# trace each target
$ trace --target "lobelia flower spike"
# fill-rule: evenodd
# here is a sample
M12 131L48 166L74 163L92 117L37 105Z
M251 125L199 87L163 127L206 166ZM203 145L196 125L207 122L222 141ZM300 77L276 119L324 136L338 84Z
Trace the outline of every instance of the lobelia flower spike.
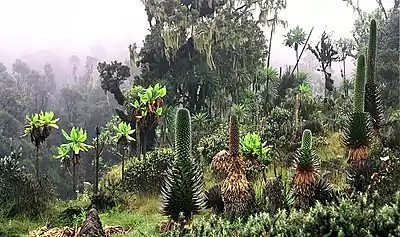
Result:
M348 163L356 163L360 164L369 157L369 153L368 148L371 141L372 133L372 128L369 119L368 113L364 113L365 105L365 57L362 55L360 55L357 62L356 79L354 89L354 97L353 112L350 116L343 130L343 136L341 142L348 150Z
M191 152L192 142L191 137L191 125L190 114L187 109L182 108L177 111L175 125L175 157L171 167L168 171L165 181L165 185L162 189L162 201L161 212L171 218L169 223L181 221L181 215L183 214L184 221L189 221L193 215L197 213L204 208L205 202L203 194L202 196L203 183L201 170L199 166L192 157ZM165 229L168 229L172 226L169 226Z
M377 30L376 22L373 18L370 23L370 32L366 63L366 75L365 98L365 112L368 112L370 114L373 127L375 134L380 138L380 133L379 131L382 125L384 119L383 116L383 107L381 98L379 88L375 81L376 72L375 68L376 64L376 46L377 46L376 42Z

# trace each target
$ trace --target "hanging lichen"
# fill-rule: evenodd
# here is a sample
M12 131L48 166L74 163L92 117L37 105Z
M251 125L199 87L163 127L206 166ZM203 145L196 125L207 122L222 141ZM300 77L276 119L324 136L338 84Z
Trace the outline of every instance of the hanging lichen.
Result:
M213 37L214 38L218 38L218 31L216 31L212 21L208 21L210 22L204 22L204 26L200 29L196 28L194 34L193 33L194 38L194 42L195 48L200 54L204 54L206 56L206 60L207 64L211 69L216 69L215 64L213 60L212 51L212 47L214 43Z
M178 51L180 44L179 46L180 38L180 32L177 26L167 26L161 31L161 35L164 41L164 49L166 57L169 62L174 58Z
M167 17L165 11L159 11L167 6L162 5L160 0L152 0L158 1L159 5L153 5L150 11L152 12L157 24L162 25L161 35L164 41L164 51L167 59L170 63L177 54L181 46L183 39L189 35L193 38L195 50L205 57L207 66L215 71L216 67L213 58L213 50L216 48L235 52L248 42L253 37L250 32L243 29L243 24L248 24L246 16L252 11L250 7L259 4L260 10L265 10L267 5L267 0L248 1L239 1L235 0L231 1L225 5L225 10L214 13L214 16L210 18L206 17L201 17L200 13L195 9L191 9L190 14L185 7L181 7L172 15ZM250 5L241 9L246 9L239 19L234 18L238 15L233 14L237 4L246 4ZM237 58L234 63L234 67L244 64L246 64ZM207 2L212 5L212 1Z

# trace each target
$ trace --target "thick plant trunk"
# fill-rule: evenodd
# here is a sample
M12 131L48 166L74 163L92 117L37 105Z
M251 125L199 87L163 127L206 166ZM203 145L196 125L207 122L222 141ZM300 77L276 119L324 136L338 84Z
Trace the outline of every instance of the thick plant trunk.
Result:
M36 175L39 180L39 146L36 146Z
M138 119L136 122L136 153L137 157L140 157L141 153L141 135L140 135L141 133Z
M346 79L346 70L345 65L346 67L345 59L344 57L343 62L343 85L345 86L344 90L345 88L345 94L346 98L348 96L348 92L346 84L345 85Z
M124 187L124 182L125 184L124 180L125 176L124 171L125 173L125 148L123 145L122 150L122 162L121 167L122 165L121 172L121 177L122 187Z
M296 62L300 61L299 60L298 48L295 49L296 53ZM296 69L297 75L299 72L299 68L297 65Z
M73 195L73 199L76 199L76 165L74 161L73 163L73 189L72 187Z
M143 141L143 145L142 152L143 156L145 156L148 148L147 142L148 144L147 139L148 139L147 136L148 132L147 131L143 131L143 139L144 137Z
M99 138L97 133L96 145L96 149L95 166L95 189L94 193L97 194L98 192L98 184L99 176L98 178L99 174Z
M270 62L272 47L272 41L274 29L274 25L272 29L271 28L269 44L268 51L269 49L267 63L267 68L271 67L270 66ZM267 104L266 111L268 116L269 114L269 82L270 80L269 75L270 77L269 73L267 76L266 87L267 93L266 98Z

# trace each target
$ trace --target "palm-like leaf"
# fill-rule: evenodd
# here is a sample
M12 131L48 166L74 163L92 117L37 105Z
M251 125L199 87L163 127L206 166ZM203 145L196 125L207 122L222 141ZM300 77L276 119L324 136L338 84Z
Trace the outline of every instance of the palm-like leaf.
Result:
M295 50L297 50L299 46L304 44L306 40L306 33L303 29L298 26L296 26L296 27L292 29L284 36L285 38L284 42L285 46L292 47L294 47Z
M69 146L67 144L63 144L58 147L57 148L58 154L52 157L56 159L61 159L61 161L65 167L69 168L71 164L70 153L69 155L70 150Z
M50 111L51 112L45 112L40 113L39 118L42 122L44 126L48 126L48 127L57 129L59 128L57 124L56 124L59 120L59 118L55 119L54 118L54 113Z
M267 142L263 143L262 144L260 136L256 133L248 133L244 138L240 139L240 150L244 156L249 157L255 157L260 158L260 151L262 155L263 163L268 162L269 158L269 157L268 153L271 151L271 147L267 146L266 143Z
M28 123L24 126L24 130L25 134L22 136L28 136L26 135L30 134L31 142L35 144L35 146L40 146L38 145L42 142L41 135L41 128L43 125L43 121L40 120L39 115L40 114L33 114L30 118L27 114L26 119Z

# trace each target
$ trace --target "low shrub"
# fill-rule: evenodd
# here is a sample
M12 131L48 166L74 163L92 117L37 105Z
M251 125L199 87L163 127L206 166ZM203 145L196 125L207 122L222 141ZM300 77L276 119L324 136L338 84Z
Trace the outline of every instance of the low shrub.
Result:
M207 165L211 163L212 159L218 152L222 150L227 150L228 152L228 130L226 126L227 125L220 125L220 127L211 135L201 138L199 143L195 148L196 156L198 159L203 161Z
M262 213L251 216L247 220L239 219L233 222L217 216L205 217L199 219L195 219L192 225L181 228L176 228L169 232L164 234L164 236L195 236L199 237L204 236L240 236L244 237L259 236L333 236L400 236L400 193L398 193L394 201L379 208L372 205L367 206L354 200L342 200L340 205L331 205L325 206L319 203L307 212L299 211L293 211L289 213L283 210L279 210L276 215L270 215L266 213Z
M0 216L9 218L21 215L34 218L37 217L48 209L50 205L56 196L55 192L47 178L48 177L43 176L38 179L35 177L25 172L23 168L20 166L19 161L22 157L22 153L14 151L8 156L0 158Z
M127 168L125 174L127 187L129 191L140 194L149 194L156 193L160 192L160 188L164 183L165 173L168 167L170 162L174 159L174 154L171 148L160 148L153 151L147 152L145 157L135 158L128 162Z

